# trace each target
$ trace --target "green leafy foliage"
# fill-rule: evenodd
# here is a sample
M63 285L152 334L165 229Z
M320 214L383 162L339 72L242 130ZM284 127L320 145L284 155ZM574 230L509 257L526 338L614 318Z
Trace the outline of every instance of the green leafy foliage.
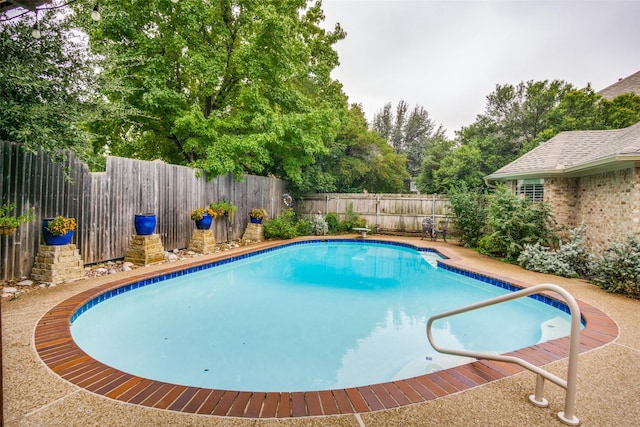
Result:
M624 294L636 299L640 299L640 241L631 236L627 236L626 242L616 242L607 250L603 252L601 256L592 266L592 270L594 274L593 282L607 291Z
M345 213L345 220L341 222L338 227L340 232L350 232L354 228L362 228L366 227L366 221L364 218L360 218L353 210L353 203L349 203L349 204Z
M455 222L457 231L459 235L459 243L465 247L476 248L483 234L486 224L487 212L487 204L486 195L480 190L468 190L466 187L459 190L454 190L448 194L451 206L456 218Z
M331 234L335 234L339 232L339 220L336 214L331 212L330 212L325 215L325 220L327 224L328 228L328 233Z
M282 210L280 215L271 219L263 224L265 238L270 239L290 239L298 235L297 223L294 210L292 209Z
M20 215L13 215L9 213L13 212L16 208L16 203L6 204L0 206L0 226L5 227L13 228L17 227L21 224L30 222L35 219L35 208L28 209L26 212Z
M227 200L224 199L218 202L214 202L210 204L210 209L214 211L219 217L226 216L232 224L234 219L238 208Z
M496 85L496 90L488 95L484 113L478 116L475 122L457 132L455 144L436 148L445 150L444 154L440 151L428 151L423 160L421 175L418 183L421 190L427 192L440 192L466 184L470 188L484 185L483 177L490 174L563 131L574 130L616 129L629 126L640 121L640 96L633 94L624 94L612 100L603 99L588 86L583 89L575 89L571 84L558 80L548 81L524 81L516 85Z
M101 58L103 93L117 114L94 118L89 125L103 134L107 145L113 154L146 159L161 158L171 163L186 164L200 168L211 176L232 173L239 178L245 173L272 175L298 184L303 182L303 168L314 163L315 155L326 152L325 142L333 140L346 109L346 98L339 83L330 78L331 71L338 65L338 56L331 46L346 36L339 25L329 32L320 25L324 18L320 2L308 3L304 0L280 1L226 0L207 2L185 0L175 3L163 0L125 2L105 0L101 2L102 18L98 24L88 24L78 15L78 21L90 35L90 46Z
M423 154L420 173L416 179L416 185L422 193L442 193L446 192L451 188L457 187L457 185L453 186L449 185L449 182L436 184L434 174L442 167L441 162L450 154L456 142L443 137L441 138L434 138L427 146Z
M546 203L538 202L531 202L526 199L520 198L504 186L498 186L493 194L488 196L489 208L487 223L490 232L479 240L480 252L512 262L517 259L525 244L533 244L538 243L545 245L556 240L556 236L553 230L555 223L550 207Z
M539 241L534 244L525 244L523 249L518 258L518 264L527 269L533 271L558 275L565 277L586 277L589 273L592 256L585 244L585 225L581 223L581 226L571 230L568 241L564 244L561 240L557 250L552 250L550 247L542 246Z
M63 150L70 149L91 166L97 164L92 147L93 137L82 124L83 120L95 111L100 102L95 89L95 76L92 57L88 55L80 37L70 29L67 18L43 12L39 14L39 23L43 37L36 40L30 35L34 24L33 14L2 23L0 34L0 122L0 139L19 143L27 150L36 151L41 147L55 158L60 158Z
M353 204L350 203L345 214L345 221L340 221L337 214L332 212L327 213L324 217L327 227L327 234L338 234L351 232L353 228L363 228L367 227L366 221L364 218L360 218L353 210Z
M326 143L327 151L316 155L314 164L303 168L303 181L297 185L291 186L298 192L361 192L365 190L372 192L386 192L395 193L404 191L405 183L410 179L405 164L405 156L395 153L391 147L375 132L369 130L365 116L360 105L352 105L345 116L335 140Z
M430 117L428 111L420 106L415 106L411 111L406 101L402 100L397 104L394 115L391 103L387 103L382 110L376 113L373 120L373 130L379 133L397 153L405 155L407 160L407 169L411 177L417 177L421 171L425 151L432 141L444 138L445 130L442 125L438 126Z

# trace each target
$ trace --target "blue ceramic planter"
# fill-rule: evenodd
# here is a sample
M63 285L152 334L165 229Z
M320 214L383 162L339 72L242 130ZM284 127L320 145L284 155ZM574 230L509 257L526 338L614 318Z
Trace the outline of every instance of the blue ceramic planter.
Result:
M259 219L251 217L250 218L250 222L256 224L261 224L263 218L259 218Z
M135 226L136 234L141 235L151 235L154 233L156 226L156 215L152 213L143 213L135 215L134 226Z
M43 219L42 226L42 234L46 245L53 246L66 245L70 243L73 235L73 231L70 231L63 235L59 236L51 234L48 229L49 222L53 220L53 218Z
M196 226L197 229L202 230L207 230L211 228L212 222L213 219L211 215L205 214L202 219L198 220L195 220Z

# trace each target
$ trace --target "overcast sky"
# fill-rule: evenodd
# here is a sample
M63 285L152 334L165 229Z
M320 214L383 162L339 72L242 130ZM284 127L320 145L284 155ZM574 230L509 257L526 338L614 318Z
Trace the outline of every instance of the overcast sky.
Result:
M563 80L581 89L589 83L598 91L640 70L640 0L604 0L598 1L564 0L441 1L429 0L323 0L326 28L332 28L337 21L347 33L347 38L335 45L341 64L332 75L342 83L351 103L361 103L369 121L389 101L395 106L402 98L411 106L422 105L435 122L444 126L452 138L455 131L474 122L477 115L484 112L486 97L495 90L496 84L517 84L523 81Z

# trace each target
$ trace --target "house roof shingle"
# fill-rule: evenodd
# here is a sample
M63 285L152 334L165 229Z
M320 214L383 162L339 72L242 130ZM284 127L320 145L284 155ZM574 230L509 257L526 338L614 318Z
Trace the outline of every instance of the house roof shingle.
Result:
M640 122L626 128L613 130L575 131L562 132L519 158L493 173L487 176L487 179L512 179L518 177L540 177L577 171L594 167L601 164L613 161L640 161Z
M627 93L634 93L640 96L640 71L635 73L597 92L597 94L602 96L604 98L610 100L620 95Z

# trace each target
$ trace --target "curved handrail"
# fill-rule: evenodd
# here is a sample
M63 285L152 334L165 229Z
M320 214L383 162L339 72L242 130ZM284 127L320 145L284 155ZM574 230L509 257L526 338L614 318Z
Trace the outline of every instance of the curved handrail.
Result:
M543 398L544 379L547 379L566 390L564 411L558 413L559 419L567 425L579 425L579 420L574 414L577 377L577 367L578 359L580 322L581 316L578 304L570 293L557 285L549 284L541 284L459 308L431 316L428 321L426 329L428 339L433 348L441 353L500 361L510 363L515 363L537 374L536 389L535 395L529 396L530 401L537 406L544 407L549 403ZM566 381L520 358L496 354L463 350L448 349L440 347L434 342L431 330L432 324L436 320L504 302L538 293L542 291L551 291L560 295L565 301L570 309L571 317L569 356L567 376Z

